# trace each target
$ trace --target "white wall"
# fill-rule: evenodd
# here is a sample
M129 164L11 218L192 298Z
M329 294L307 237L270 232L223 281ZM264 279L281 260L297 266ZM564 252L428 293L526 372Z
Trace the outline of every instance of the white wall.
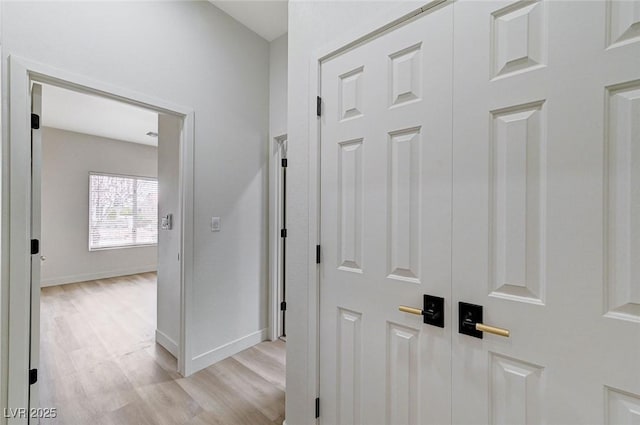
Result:
M159 229L158 240L157 308L156 341L177 358L180 338L180 261L179 257L180 249L180 227L181 213L179 189L180 185L180 140L182 120L174 115L158 114L158 171L159 193L158 204L159 226L162 217L172 213L172 229Z
M317 79L311 78L317 67L317 62L312 64L312 56L320 50L339 47L366 34L402 16L426 3L409 1L348 1L333 2L300 0L290 0L289 5L288 101L288 155L289 159L288 210L287 288L288 298L287 341L287 380L286 421L288 425L315 424L314 400L316 396L315 331L314 324L309 320L316 315L314 286L310 286L311 266L314 262L316 240L309 237L311 226L309 212L309 174L313 169L310 159L310 120L316 120L315 109Z
M287 86L288 46L288 34L284 34L270 43L270 67L269 75L270 81L269 98L270 120L270 132L271 138L277 137L287 133Z
M47 257L41 268L41 281L43 286L75 282L156 270L157 247L142 247L89 251L88 245L89 191L89 172L96 172L153 177L157 177L157 148L133 143L44 127L42 134L42 237L41 255Z
M207 2L75 2L1 2L2 16L3 114L7 113L7 55L19 56L195 110L195 134L194 241L188 241L194 248L192 328L188 331L196 370L263 338L267 322L267 143L268 139L269 47L267 42ZM210 217L214 215L222 217L222 232L209 232Z

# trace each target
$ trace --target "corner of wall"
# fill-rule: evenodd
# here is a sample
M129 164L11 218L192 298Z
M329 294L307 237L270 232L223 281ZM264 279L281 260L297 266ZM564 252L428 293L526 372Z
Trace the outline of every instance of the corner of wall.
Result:
M179 351L177 342L173 340L160 330L156 329L155 333L155 337L156 343L164 348L176 358L179 356Z

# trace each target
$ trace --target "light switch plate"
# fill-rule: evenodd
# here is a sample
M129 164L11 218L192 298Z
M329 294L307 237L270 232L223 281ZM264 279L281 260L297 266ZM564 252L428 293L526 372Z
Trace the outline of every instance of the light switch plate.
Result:
M219 217L212 217L211 220L211 231L214 232L219 232L221 229L221 218Z
M162 217L161 220L161 230L171 230L172 228L172 214L166 214L168 215Z

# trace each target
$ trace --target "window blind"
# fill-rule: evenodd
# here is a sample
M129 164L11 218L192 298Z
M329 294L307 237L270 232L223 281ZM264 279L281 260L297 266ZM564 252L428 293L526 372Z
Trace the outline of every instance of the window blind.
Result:
M157 244L158 229L157 225L158 187L157 179L143 177L125 176L97 173L89 173L89 250L149 245Z

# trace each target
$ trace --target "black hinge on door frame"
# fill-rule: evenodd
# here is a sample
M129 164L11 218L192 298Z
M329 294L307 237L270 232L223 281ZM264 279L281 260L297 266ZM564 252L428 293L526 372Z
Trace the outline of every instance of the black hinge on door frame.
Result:
M286 238L287 236L287 229L281 229L281 238Z
M320 96L317 96L316 107L317 111L317 116L320 117L322 112L322 100Z
M287 166L287 158L282 158L281 162L281 166L284 168L288 167Z
M321 247L320 245L316 245L316 264L320 264L321 262Z
M31 128L34 129L39 129L40 127L40 117L36 114L32 113L31 116Z
M36 369L30 369L29 372L29 385L32 385L36 383L38 378L38 370Z
M317 398L315 400L315 418L319 418L320 416L320 400L321 399Z
M287 303L284 301L283 300L280 304L280 310L282 311L286 311L286 309Z
M34 255L39 253L39 240L37 239L31 239L31 245L30 252L31 250L31 255Z

